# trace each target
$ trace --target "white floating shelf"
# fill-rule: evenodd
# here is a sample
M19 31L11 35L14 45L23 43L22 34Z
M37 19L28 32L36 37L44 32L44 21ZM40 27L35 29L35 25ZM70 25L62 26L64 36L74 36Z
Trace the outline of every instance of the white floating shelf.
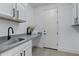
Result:
M1 19L14 22L20 23L27 22L25 20L17 19L16 19L11 16L3 14L0 13L0 19Z

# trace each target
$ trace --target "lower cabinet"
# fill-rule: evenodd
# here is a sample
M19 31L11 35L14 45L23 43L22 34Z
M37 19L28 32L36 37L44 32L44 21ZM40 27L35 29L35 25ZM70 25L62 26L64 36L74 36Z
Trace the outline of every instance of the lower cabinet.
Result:
M24 56L32 56L32 47L28 47L30 48L24 50Z
M28 41L28 42L22 44L9 50L1 54L1 56L32 56L32 41Z
M32 56L32 47L30 47L28 48L26 50L26 48L21 52L19 52L13 56Z
M22 54L18 53L13 56L22 56L20 55Z

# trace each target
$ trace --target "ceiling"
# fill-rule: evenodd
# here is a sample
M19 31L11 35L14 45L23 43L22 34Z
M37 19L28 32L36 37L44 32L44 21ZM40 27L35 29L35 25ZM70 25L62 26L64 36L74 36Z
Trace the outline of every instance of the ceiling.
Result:
M54 3L29 3L32 7L37 8L37 7L46 6L52 4L56 4Z

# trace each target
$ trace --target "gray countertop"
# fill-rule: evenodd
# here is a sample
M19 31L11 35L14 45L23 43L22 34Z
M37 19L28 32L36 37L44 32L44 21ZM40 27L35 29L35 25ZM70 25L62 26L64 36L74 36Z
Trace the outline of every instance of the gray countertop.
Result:
M35 39L33 38L41 36L41 34L37 34L33 35L29 36L31 35L22 34L18 35L13 35L14 38L25 38L25 40L21 41L11 45L6 45L5 42L5 40L3 40L1 41L0 39L0 42L4 42L4 43L0 43L0 54L9 50L15 47L17 47L17 46L29 41Z

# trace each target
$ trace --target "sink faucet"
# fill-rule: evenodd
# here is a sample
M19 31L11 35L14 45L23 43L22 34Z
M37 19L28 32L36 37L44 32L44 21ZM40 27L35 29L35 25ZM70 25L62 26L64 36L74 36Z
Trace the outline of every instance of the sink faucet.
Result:
M9 27L8 30L8 39L7 37L8 41L11 37L10 34L10 30L11 28L12 32L13 35L14 31L12 27Z

